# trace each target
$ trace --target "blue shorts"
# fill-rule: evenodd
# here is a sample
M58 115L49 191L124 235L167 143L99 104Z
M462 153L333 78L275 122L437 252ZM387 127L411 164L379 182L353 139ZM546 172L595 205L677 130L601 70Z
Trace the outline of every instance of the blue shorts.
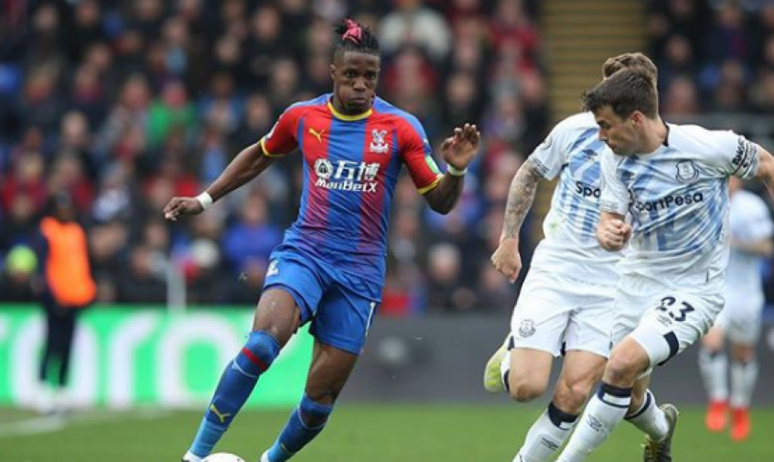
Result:
M293 248L282 245L272 252L263 289L282 288L291 294L301 311L301 325L311 321L310 332L313 336L323 343L357 355L361 353L375 313L381 301L381 287L375 287L372 282L361 280L353 275Z

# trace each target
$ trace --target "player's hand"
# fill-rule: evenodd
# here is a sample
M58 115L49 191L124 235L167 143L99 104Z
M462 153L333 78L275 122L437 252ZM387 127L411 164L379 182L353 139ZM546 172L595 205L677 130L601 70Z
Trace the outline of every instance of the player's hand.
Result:
M478 150L481 136L479 131L475 125L466 123L462 128L456 127L452 136L444 140L441 146L441 153L445 162L450 165L459 170L465 169L470 163Z
M202 204L196 198L190 197L173 197L164 208L164 218L170 221L177 221L178 217L184 215L197 215L203 212Z
M508 278L511 283L515 282L518 276L522 266L522 262L518 248L518 241L513 238L506 238L501 240L500 244L491 257L491 261L497 270Z
M602 222L597 232L597 236L601 246L605 249L611 251L619 251L623 249L631 236L632 230L631 226L623 221L618 219L610 219Z

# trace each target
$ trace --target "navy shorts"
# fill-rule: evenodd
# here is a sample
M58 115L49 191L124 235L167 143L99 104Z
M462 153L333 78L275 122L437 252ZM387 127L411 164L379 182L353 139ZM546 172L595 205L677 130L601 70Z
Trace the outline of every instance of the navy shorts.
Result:
M272 252L263 289L282 288L291 294L301 311L301 325L311 322L310 333L323 343L357 355L361 353L375 313L381 301L381 287L375 287L371 281L360 280L352 274L293 248L282 245Z

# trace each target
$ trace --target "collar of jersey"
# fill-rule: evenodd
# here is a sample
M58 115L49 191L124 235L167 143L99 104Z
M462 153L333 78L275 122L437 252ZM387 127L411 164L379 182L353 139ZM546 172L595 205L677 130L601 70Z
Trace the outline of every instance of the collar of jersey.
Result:
M337 118L344 121L355 121L364 119L370 116L373 112L373 108L369 108L369 110L363 113L354 115L348 115L341 113L335 109L330 100L327 103L327 105L332 114Z

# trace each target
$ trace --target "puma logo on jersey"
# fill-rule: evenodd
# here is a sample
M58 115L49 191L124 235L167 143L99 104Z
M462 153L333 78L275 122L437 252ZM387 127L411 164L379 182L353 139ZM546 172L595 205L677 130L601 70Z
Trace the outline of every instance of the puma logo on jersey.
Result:
M322 136L325 131L324 129L320 130L319 132L313 129L314 128L309 128L309 133L316 137L318 141L318 142L322 142Z
M217 416L221 423L225 423L225 419L233 414L229 413L222 413L218 410L214 404L213 403L210 407L210 411L211 411Z

